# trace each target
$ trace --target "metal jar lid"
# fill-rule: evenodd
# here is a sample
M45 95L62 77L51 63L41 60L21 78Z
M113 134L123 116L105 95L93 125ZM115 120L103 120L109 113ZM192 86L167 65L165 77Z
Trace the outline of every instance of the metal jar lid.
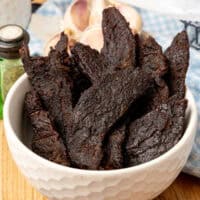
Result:
M0 27L0 57L6 58L9 59L15 59L20 57L19 53L19 49L22 47L23 43L26 43L26 45L29 41L29 35L26 30L25 30L21 27L17 25L12 24L8 24L10 25L7 25Z

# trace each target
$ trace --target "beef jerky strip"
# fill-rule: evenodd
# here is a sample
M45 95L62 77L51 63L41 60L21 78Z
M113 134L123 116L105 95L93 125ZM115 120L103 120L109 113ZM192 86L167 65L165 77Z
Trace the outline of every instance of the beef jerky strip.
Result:
M144 34L140 36L139 41L139 65L145 70L150 73L154 73L155 75L155 76L159 74L161 76L162 76L167 73L168 68L164 54L163 54L161 46L156 42L154 38L149 35L144 35Z
M114 67L122 68L135 66L135 36L133 36L128 24L118 10L114 8L109 8L104 13L103 18L104 36L105 42L107 42L101 55L95 50L92 49L88 46L78 43L75 46L72 50L72 54L80 65L81 70L90 77L93 83L97 83L110 71L114 70ZM119 150L122 145L123 141L122 141L125 136L125 130L120 133L121 129L114 131L113 136L111 132L110 139L107 141L111 144L106 145L110 148L111 153L107 159L109 163L107 165L111 166L112 163L114 168L118 168L121 167L122 161L118 159L119 163L117 165L117 157L115 162L114 160L117 152L115 147L118 147L118 152L119 153L123 150ZM119 50L118 45L124 45L119 47L123 50L123 56ZM105 64L105 58L108 59L109 67ZM114 141L118 135L119 140ZM115 25L115 31L111 30ZM112 21L109 19L112 14ZM123 47L127 47L125 52ZM107 50L112 47L111 51ZM104 59L103 61L102 55L104 55ZM123 158L122 155L117 156ZM115 20L115 23L112 22ZM109 55L106 54L109 53Z
M145 108L143 114L145 114L150 111L156 109L160 104L165 103L166 103L169 97L169 91L168 87L165 82L164 80L160 80L159 86L157 85L156 85L150 89L149 90L145 95L143 105Z
M161 103L165 103L167 100L169 96L169 92L168 87L166 83L161 77L161 76L165 75L168 69L165 56L163 54L161 46L155 41L155 39L148 35L142 35L139 39L139 66L144 70L145 70L150 73L154 74L155 78L155 87L151 88L145 96L143 104L143 114L144 114L154 109L160 105Z
M138 40L139 52L139 66L148 73L153 74L155 77L156 82L155 87L150 88L145 95L146 96L143 96L139 102L140 106L133 106L133 110L130 114L132 119L133 120L143 115L159 106L162 103L166 102L169 96L169 93L168 88L164 80L160 79L160 76L164 75L167 71L166 59L162 52L162 49L160 45L150 36L144 37L146 36L142 36L137 38ZM108 141L108 146L113 147L115 142L111 140L116 138L111 134L110 138ZM110 156L108 153L108 159L107 157L109 167L112 168L111 164L109 162ZM119 148L118 142L120 142L116 140L116 142L115 147L117 144ZM121 136L119 132L119 131L116 130L119 135ZM117 167L121 165L120 161ZM159 75L159 77L155 76ZM140 107L140 109L136 108ZM115 135L115 131L113 134ZM115 151L115 149L112 150ZM115 166L112 167L115 168Z
M124 161L123 154L123 148L126 137L126 124L130 124L129 120L133 121L134 120L155 109L161 104L167 101L167 100L169 96L169 91L167 86L165 83L165 86L161 87L157 86L155 87L149 88L143 97L142 97L132 106L133 110L129 112L128 116L129 115L123 123L123 125L121 128L117 128L115 131L111 132L108 140L106 146L105 160L103 164L103 168L106 169L119 169L124 167L125 159ZM132 115L132 119L129 119L130 115Z
M59 132L64 140L65 141L66 132L66 128L68 121L69 116L70 116L72 111L71 92L71 81L68 76L68 72L67 68L61 64L63 58L68 56L62 54L67 54L66 50L67 46L67 37L62 34L61 39L56 46L59 49L52 49L50 53L48 58L41 57L33 58L29 56L28 48L25 45L21 50L22 59L24 64L24 68L28 75L30 80L33 87L37 92L40 96L45 107L49 112L52 117Z
M32 149L34 152L43 157L51 161L64 165L69 166L70 164L67 156L65 147L63 143L55 129L53 124L50 119L49 114L47 111L43 110L39 97L36 92L32 91L26 94L25 99L25 109L30 119L33 130Z
M111 8L104 9L103 14L102 27L104 39L104 45L101 52L108 62L108 63L111 67L120 68L124 68L132 66L132 67L136 67L136 36L133 35L128 23L118 10L114 7L109 7Z
M166 85L161 87L154 84L154 86L148 89L145 94L136 101L134 105L133 104L129 110L128 116L126 122L127 120L127 123L128 127L130 123L146 114L151 111L156 109L157 107L163 103L166 103L169 97L169 91L168 86L164 83Z
M157 109L152 111L139 119L135 120L129 127L129 134L128 139L126 145L127 162L127 166L132 166L140 164L149 161L158 157L167 151L175 145L179 141L183 134L184 130L185 110L186 110L187 102L186 100L177 100L173 97L165 104L160 105Z
M137 68L134 70L131 68L126 68L128 69L121 70L114 74L113 75L109 74L107 75L100 85L95 85L90 88L83 93L77 104L74 109L73 124L70 131L67 132L67 145L69 149L69 154L72 161L74 165L80 168L94 169L98 169L103 156L102 144L104 139L107 132L116 121L119 118L126 112L132 102L136 101L153 83L153 78L148 74L142 70Z
M135 54L136 40L130 29L128 24L125 19L116 8L109 8L104 11L103 16L103 20L102 27L103 25L104 43L104 47L101 54L97 51L87 46L80 43L76 43L74 47L71 51L73 56L76 60L82 72L88 75L90 79L93 83L98 82L110 71L111 71L115 68L135 67Z
M124 143L125 137L126 126L124 125L120 128L118 128L112 132L109 136L108 141L106 147L106 159L105 163L103 167L105 169L118 169L122 168L124 164L123 153L123 149L122 147Z
M69 74L73 81L72 96L73 107L75 106L79 99L81 95L81 93L82 93L92 85L90 80L88 79L86 75L81 72L78 68L77 65L75 65L70 67L70 71Z
M72 48L71 52L74 58L78 64L79 68L82 72L88 76L88 78L93 82L91 83L96 83L100 81L105 75L107 71L107 67L104 60L103 56L99 54L99 52L94 49L93 49L86 45L80 43L76 43L74 47Z
M184 98L185 94L185 83L186 73L188 68L189 62L189 43L187 33L184 31L180 32L182 33L177 34L177 35L174 39L170 47L166 50L165 55L167 59L169 67L169 73L166 78L167 83L169 86L170 92L170 96L179 93L179 97L180 99Z
M138 61L138 65L144 70L148 73L150 73L154 75L155 79L155 85L147 91L143 97L141 97L137 103L137 106L133 106L130 110L130 121L133 121L138 118L141 117L152 110L156 109L160 104L164 103L168 100L169 96L169 91L168 87L166 83L162 78L161 76L162 76L166 73L168 68L167 65L165 56L163 55L161 46L150 36L145 34L142 34L138 39L138 57L139 57Z
M69 67L69 71L68 75L69 75L73 82L73 87L71 88L72 94L72 99L73 107L75 106L79 99L82 92L87 89L91 86L91 82L85 74L81 72L83 71L78 67L79 65L79 60L78 62L76 58L75 60L75 57L66 57L66 52L64 50L63 55L64 53L64 59L61 60L63 65L67 66ZM58 44L61 43L60 41ZM67 55L68 56L68 53Z

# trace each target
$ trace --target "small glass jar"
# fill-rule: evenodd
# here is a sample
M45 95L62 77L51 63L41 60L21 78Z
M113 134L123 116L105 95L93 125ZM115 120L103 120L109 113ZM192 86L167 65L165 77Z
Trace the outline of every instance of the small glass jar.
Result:
M7 95L8 92L11 87L19 77L20 76L24 73L23 66L20 56L19 51L23 43L28 43L29 41L29 37L27 32L21 27L17 25L5 25L7 26L0 27L0 119L4 118L3 117L3 104Z

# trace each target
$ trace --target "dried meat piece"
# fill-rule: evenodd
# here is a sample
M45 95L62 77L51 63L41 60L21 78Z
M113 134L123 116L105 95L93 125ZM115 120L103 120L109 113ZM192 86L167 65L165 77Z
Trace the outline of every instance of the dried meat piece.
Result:
M128 109L131 104L137 99L144 94L147 89L152 86L153 82L153 78L148 74L142 70L137 67L134 71L131 67L123 70L118 71L114 74L108 74L103 80L100 85L95 85L91 87L82 94L77 104L74 109L73 114L73 123L71 129L67 133L67 138L68 138L66 142L68 147L70 157L74 165L80 168L93 169L98 169L103 156L103 152L102 148L103 142L105 135L111 127Z
M55 45L55 49L64 56L62 57L64 58L68 58L69 56L67 51L67 47L69 40L68 42L68 37L63 33L65 32L62 32L60 38L59 42Z
M70 78L68 74L69 70L67 67L62 64L64 58L69 57L66 50L67 46L67 41L66 36L62 34L61 39L56 46L59 49L51 49L48 57L35 57L37 58L30 57L28 49L25 45L21 50L22 59L24 64L24 68L28 75L30 80L33 87L37 92L39 94L43 104L50 114L56 126L64 141L65 141L66 131L66 127L68 123L71 123L69 119L72 111L72 103L71 88L73 87L73 83Z
M155 86L149 89L143 98L144 101L142 101L141 108L144 108L144 110L143 114L145 114L150 111L155 109L160 105L163 103L166 103L169 97L169 90L167 85L164 80L160 79L159 81L159 85L157 84L155 84Z
M70 166L69 160L66 159L65 148L64 143L63 145L62 141L58 135L54 135L35 141L33 141L32 146L33 151L37 154L51 161L61 165Z
M64 165L69 166L70 164L63 141L61 139L56 131L47 111L43 110L39 97L36 92L32 91L26 94L25 99L25 109L27 112L28 116L30 119L33 130L32 146L32 150L39 155L51 161Z
M162 76L166 73L168 68L166 63L166 59L162 52L162 48L161 47L155 40L155 39L150 36L146 34L142 34L138 39L138 58L139 56L138 62L138 66L148 73L151 74L155 77L155 82L154 87L152 87L147 91L143 97L141 97L137 103L137 106L133 106L131 111L130 109L130 121L134 121L134 120L155 109L161 104L166 102L168 100L169 96L169 91L168 87L166 83L162 78Z
M74 57L66 57L63 61L63 63L62 64L70 68L68 74L71 79L71 80L73 83L71 85L72 99L73 107L75 106L79 99L82 92L90 87L92 84L88 77L83 73L81 71L79 67L79 61L78 63Z
M90 80L88 79L86 75L81 72L80 71L77 66L78 66L78 64L74 66L71 66L70 70L69 75L71 78L73 82L73 88L71 89L72 95L72 99L73 107L75 106L79 99L82 93L92 85Z
M154 110L160 105L167 102L169 98L169 91L168 87L164 81L163 81L162 85L160 84L159 86L156 84L153 85L153 87L149 88L142 97L141 97L131 106L127 115L127 124L129 124L133 122L135 120L141 117L151 111Z
M108 62L108 63L111 67L120 68L124 68L132 66L132 67L136 67L136 36L133 35L128 23L118 10L114 7L109 7L111 8L104 9L103 14L102 28L104 37L104 45L102 50L101 53L105 58Z
M164 80L161 77L166 74L168 68L164 54L163 54L161 46L156 42L154 38L149 35L145 34L142 34L139 38L139 53L138 51L139 57L139 66L148 73L153 74L155 78L155 86L150 89L147 93L143 99L144 99L143 106L144 110L143 114L144 114L154 109L160 105L161 104L166 102L169 96L169 92L168 87Z
M118 128L111 133L108 139L108 142L106 146L106 160L103 168L106 169L118 169L123 168L124 161L123 156L123 146L125 139L126 133L126 127L124 124L122 127Z
M40 99L37 93L33 90L30 92L26 93L25 100L25 109L27 114L30 115L35 112L42 110L42 104Z
M143 68L145 70L150 73L154 73L156 75L160 74L158 75L162 76L167 72L168 68L167 64L166 63L166 59L162 51L162 49L160 45L156 42L154 38L149 35L148 36L144 35L141 35L139 39L139 66Z
M107 71L107 66L106 66L103 58L102 55L98 54L100 53L94 49L93 49L86 45L80 43L76 43L72 49L71 52L74 58L78 64L80 70L89 77L90 80L94 83L99 82L104 76L104 75Z
M177 98L172 97L167 103L160 105L157 109L152 111L140 118L131 123L129 130L129 134L126 145L127 162L127 166L132 166L140 164L149 161L158 157L167 151L175 145L179 141L183 134L184 130L185 112L187 104L187 101L183 99L177 101Z
M185 83L186 73L188 68L189 62L189 42L188 37L186 31L182 31L181 33L177 34L177 35L172 42L171 46L166 50L165 55L167 59L169 67L169 73L166 78L167 83L169 86L170 92L170 96L179 93L179 99L184 98L185 94Z
M139 65L141 68L149 73L153 73L155 77L155 86L148 90L144 97L141 100L141 104L140 102L141 107L140 112L140 117L150 111L156 108L161 104L166 102L169 96L169 92L168 87L164 80L161 78L156 76L162 76L166 73L168 69L165 56L163 55L161 46L149 35L144 35L144 34L140 37L139 42Z
M116 68L136 67L134 66L136 65L135 58L136 36L133 35L128 25L128 24L124 18L116 8L109 8L104 10L103 19L103 24L102 24L104 31L103 30L104 38L104 47L100 55L98 51L97 51L84 44L78 43L77 42L71 51L74 58L79 65L80 70L89 77L92 82L95 83L100 82L105 76L109 72L113 73ZM110 18L112 15L112 21Z
M156 77L157 75L162 76L167 72L167 68L166 61L165 57L162 52L162 48L160 46L151 36L145 37L144 36L139 38L139 66L148 73L154 75L156 82L155 86L148 89L144 96L142 97L133 105L128 114L128 118L127 122L134 120L155 109L161 104L166 102L168 100L169 94L168 86L166 85L165 81L158 77ZM122 149L120 149L121 145L124 140L125 136L125 131L117 130L110 135L108 142L108 146L112 147L109 154L107 156L107 160L106 168L122 168L123 164L122 160ZM119 160L114 160L114 155ZM118 152L116 152L116 148L118 148Z

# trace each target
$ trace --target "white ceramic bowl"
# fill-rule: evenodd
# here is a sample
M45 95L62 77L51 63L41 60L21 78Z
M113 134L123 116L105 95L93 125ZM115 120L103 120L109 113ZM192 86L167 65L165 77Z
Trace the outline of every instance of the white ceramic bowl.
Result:
M26 122L23 117L23 103L25 93L31 89L30 84L25 73L17 82L16 82L9 92L4 107L4 122L7 139L10 150L15 161L21 171L27 178L33 186L39 190L45 196L52 200L118 200L125 199L146 200L154 198L158 195L170 185L180 172L185 164L192 147L197 125L197 111L193 97L189 90L187 92L187 98L189 101L186 120L187 126L184 135L177 145L160 157L144 164L124 169L105 171L93 171L76 169L59 165L44 159L31 151L27 146L28 145L25 138L30 134L30 130L27 129Z

